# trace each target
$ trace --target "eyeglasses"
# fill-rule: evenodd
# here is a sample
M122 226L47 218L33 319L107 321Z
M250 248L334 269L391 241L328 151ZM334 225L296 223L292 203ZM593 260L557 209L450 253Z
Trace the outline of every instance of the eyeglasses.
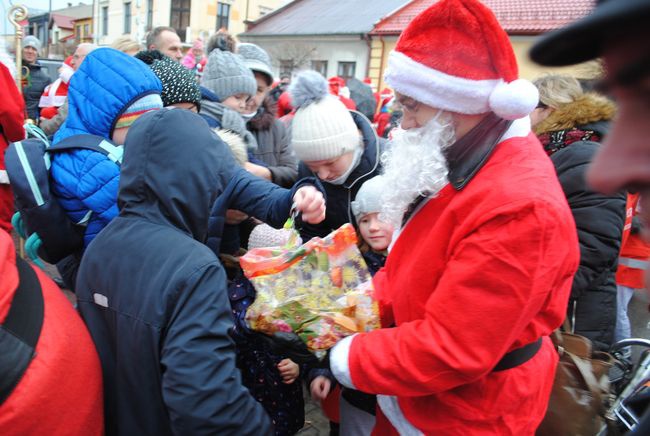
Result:
M415 114L419 108L420 102L412 98L403 96L405 97L399 97L396 101L397 105L396 109L401 110L405 113Z

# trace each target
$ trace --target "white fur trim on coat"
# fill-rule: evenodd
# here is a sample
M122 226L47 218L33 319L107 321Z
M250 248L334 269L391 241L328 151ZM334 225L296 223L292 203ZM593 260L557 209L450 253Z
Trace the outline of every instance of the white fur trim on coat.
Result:
M242 167L248 161L247 145L243 138L238 134L231 130L225 129L216 128L212 130L219 136L219 138L227 144L236 160Z
M515 120L504 134L500 141L501 142L514 137L527 137L531 132L531 124L530 117L527 116L522 118Z
M420 436L424 434L413 426L406 418L401 410L396 396L377 395L377 401L383 413L400 435L401 436Z
M464 114L478 114L490 112L489 99L490 95L497 85L504 82L500 79L492 80L473 80L452 76L419 63L400 52L392 51L389 55L388 66L385 76L386 81L395 91L415 99L431 107Z
M355 335L346 337L337 343L331 350L329 358L330 360L330 368L335 378L343 385L350 388L356 388L352 382L349 365L349 356L351 344Z

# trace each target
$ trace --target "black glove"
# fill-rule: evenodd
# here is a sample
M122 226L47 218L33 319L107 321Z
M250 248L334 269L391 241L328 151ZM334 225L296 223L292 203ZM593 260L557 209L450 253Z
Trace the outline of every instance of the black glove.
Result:
M317 364L319 362L317 357L309 351L306 345L299 336L291 332L277 332L270 336L263 334L261 335L267 343L272 352L280 356L288 358L300 365L304 364L313 365Z

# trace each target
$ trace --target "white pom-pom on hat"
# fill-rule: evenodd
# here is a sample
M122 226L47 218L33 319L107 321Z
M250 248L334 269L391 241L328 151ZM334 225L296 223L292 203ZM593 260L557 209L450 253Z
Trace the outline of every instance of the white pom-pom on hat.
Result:
M538 103L539 99L539 94L537 88L529 81L523 79L519 79L508 83L503 82L497 85L489 96L489 105L491 110L498 116L507 120L513 120L521 118L528 115L534 110Z

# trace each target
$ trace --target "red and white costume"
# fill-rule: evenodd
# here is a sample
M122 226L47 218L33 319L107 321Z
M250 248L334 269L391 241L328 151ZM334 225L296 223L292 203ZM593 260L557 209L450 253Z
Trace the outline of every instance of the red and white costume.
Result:
M449 184L418 208L402 229L389 254L385 267L373 277L384 327L396 326L349 337L338 343L330 354L330 367L341 384L378 395L379 412L375 434L454 434L461 435L492 434L532 435L545 415L558 358L548 335L562 323L579 257L575 224L553 167L536 137L530 131L530 121L526 116L538 103L527 82L518 80L516 64L510 43L491 12L476 0L441 0L417 17L403 33L389 61L387 82L398 92L430 106L457 113L474 114L492 112L505 119L515 119L484 164L465 186L457 189ZM530 360L504 371L492 371L505 354L541 339L543 345Z
M41 118L49 119L55 116L58 112L58 108L63 105L67 97L69 81L74 73L74 70L71 64L72 58L70 55L64 62L60 68L59 78L45 88L39 102L39 107L41 108L40 115Z

